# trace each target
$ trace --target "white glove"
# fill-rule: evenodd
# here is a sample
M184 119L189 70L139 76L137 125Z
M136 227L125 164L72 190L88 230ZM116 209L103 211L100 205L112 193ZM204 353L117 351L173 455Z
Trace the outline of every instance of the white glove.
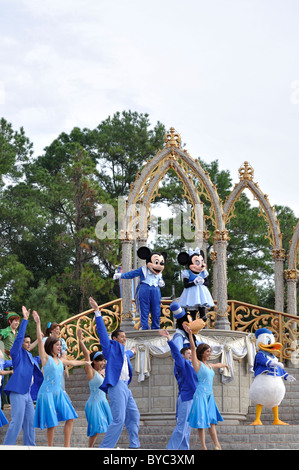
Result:
M164 287L165 285L165 283L163 279L159 279L158 284L159 287Z
M281 363L277 361L273 360L268 364L272 367L279 367L283 369L284 367L285 366Z
M288 375L287 375L285 380L288 382L291 382L289 383L296 381L296 378L294 376Z
M113 280L116 280L121 278L121 273L115 273L113 276Z
M194 284L197 285L202 285L204 283L204 279L200 276L197 276L194 280Z

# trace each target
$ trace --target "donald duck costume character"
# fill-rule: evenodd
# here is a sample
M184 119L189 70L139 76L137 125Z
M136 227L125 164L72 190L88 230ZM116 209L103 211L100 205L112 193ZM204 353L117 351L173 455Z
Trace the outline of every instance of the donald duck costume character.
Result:
M252 425L263 425L260 418L263 406L272 408L274 418L273 425L283 425L288 424L281 421L278 417L278 408L285 395L285 386L283 381L292 382L296 380L293 376L289 375L283 368L283 364L278 361L274 354L278 352L282 347L281 343L276 342L273 333L266 328L261 328L255 332L257 354L256 354L253 368L255 377L250 388L249 396L250 400L256 403L256 418Z

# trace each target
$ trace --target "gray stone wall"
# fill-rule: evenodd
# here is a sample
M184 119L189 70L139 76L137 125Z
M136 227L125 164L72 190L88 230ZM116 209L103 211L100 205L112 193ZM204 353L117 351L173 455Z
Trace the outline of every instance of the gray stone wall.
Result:
M175 416L177 396L177 383L173 373L174 366L174 362L171 355L167 356L152 356L150 376L139 382L134 360L132 362L134 373L130 387L142 417L158 415L170 415ZM224 384L222 380L219 370L215 370L214 385L214 394L217 405L224 419L238 422L245 420L250 403L249 398L249 390L252 380L252 376L248 372L248 363L246 355L242 360L234 360L233 366L234 372L234 377L232 381ZM213 362L219 362L219 358L218 360Z

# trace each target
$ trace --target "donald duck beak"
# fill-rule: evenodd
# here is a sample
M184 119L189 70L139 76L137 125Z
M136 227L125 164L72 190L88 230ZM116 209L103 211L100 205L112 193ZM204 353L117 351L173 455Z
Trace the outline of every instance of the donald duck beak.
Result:
M267 352L274 353L278 351L282 348L282 344L278 342L276 342L269 345L267 345L263 343L259 343L259 348L262 350Z

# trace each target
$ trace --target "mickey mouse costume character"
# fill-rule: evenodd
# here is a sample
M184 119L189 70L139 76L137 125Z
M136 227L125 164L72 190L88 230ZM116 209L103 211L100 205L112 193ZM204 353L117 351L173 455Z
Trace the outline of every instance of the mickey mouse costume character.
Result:
M142 330L146 330L150 329L148 321L150 312L152 316L152 329L159 329L160 325L161 305L161 294L160 287L164 287L165 283L162 277L162 272L164 269L167 253L165 252L160 253L151 251L147 246L138 248L137 255L141 260L146 260L146 265L126 273L115 273L112 279L132 279L136 277L140 277L140 281L136 289L135 296L136 308L141 318L141 326Z
M184 289L178 301L180 306L193 313L194 318L195 320L196 310L198 310L202 319L205 315L206 308L210 308L214 306L213 299L207 286L209 283L207 279L208 273L204 259L204 252L197 247L195 250L189 249L188 253L184 252L179 253L177 258L180 265L188 266L189 267L182 272L182 276L184 283Z

